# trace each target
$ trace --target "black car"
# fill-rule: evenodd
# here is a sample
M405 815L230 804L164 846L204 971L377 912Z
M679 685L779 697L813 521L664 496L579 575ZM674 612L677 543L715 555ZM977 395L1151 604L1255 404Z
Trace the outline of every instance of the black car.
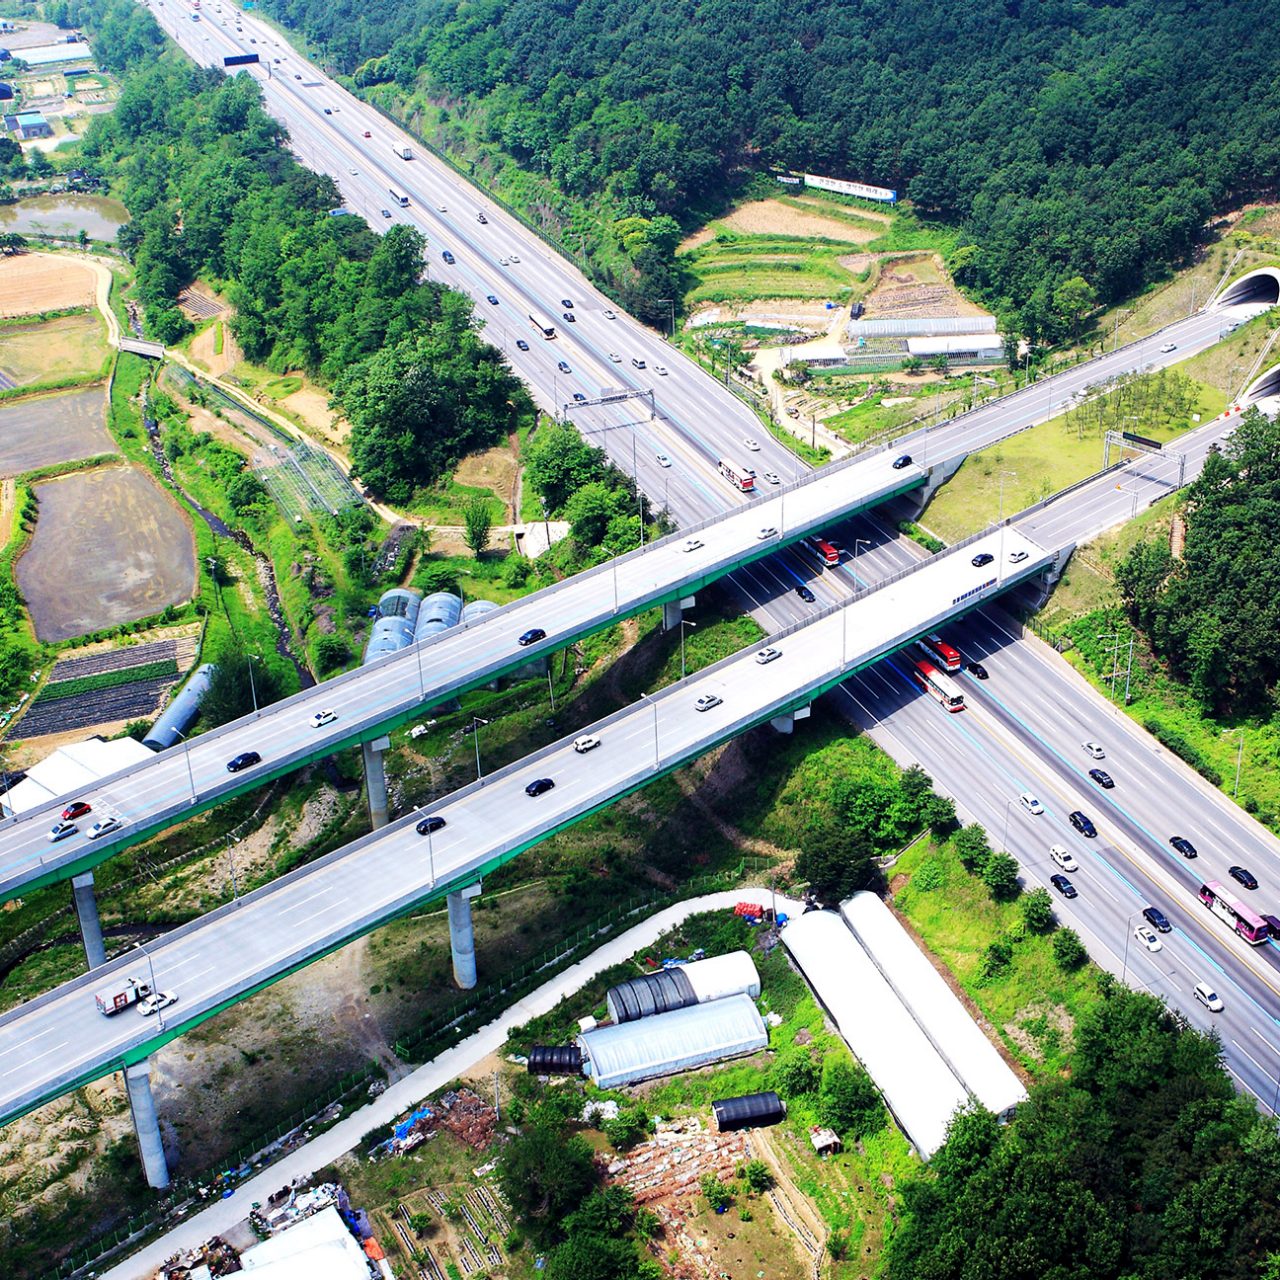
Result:
M586 397L582 392L575 391L573 394L573 398L575 402L583 403L586 401Z
M226 767L229 772L236 773L261 762L261 755L255 751L246 751L228 761Z
M912 464L913 460L911 454L904 454L893 461L892 465L893 469L903 469Z
M1078 892L1068 878L1061 874L1055 874L1050 877L1050 882L1053 886L1064 898L1071 899L1078 897Z
M1248 890L1256 890L1258 886L1258 880L1250 871L1240 865L1234 865L1229 868L1229 875Z
M561 305L567 310L573 310L574 306L573 302L567 298L561 298Z
M1069 813L1069 822L1079 833L1089 838L1096 837L1097 833L1096 827L1090 818L1080 810Z
M518 640L519 646L526 647L532 645L546 638L546 634L545 630L538 628L532 628L521 635Z
M497 297L490 293L487 297L487 301L492 305L499 305L499 301Z
M416 826L417 833L421 835L426 835L441 830L446 826L446 819L437 815L433 815L423 818Z
M555 784L553 779L549 778L542 778L534 781L527 785L525 789L527 795L531 797L537 797L553 789Z
M563 313L563 319L568 323L575 323L576 319L573 313L567 311Z
M1170 846L1184 857L1190 859L1197 857L1197 851L1194 845L1186 838L1182 836L1174 836L1169 839Z
M1104 789L1113 789L1115 785L1113 778L1104 770L1096 768L1088 770L1088 776L1098 785Z
M815 603L815 598L814 594L805 584L800 584L795 587L795 592L797 596L807 603Z
M983 567L993 562L994 554L984 552L976 555L972 558L971 562L974 567Z
M523 351L530 351L530 346L524 339L518 339L516 344L518 348Z
M983 663L974 661L967 664L967 670L976 678L980 680L988 680L989 674Z
M325 107L323 110L325 115L332 115L333 113L331 108Z
M1162 911L1150 905L1143 910L1143 916L1151 926L1161 933L1167 933L1172 931L1172 926Z

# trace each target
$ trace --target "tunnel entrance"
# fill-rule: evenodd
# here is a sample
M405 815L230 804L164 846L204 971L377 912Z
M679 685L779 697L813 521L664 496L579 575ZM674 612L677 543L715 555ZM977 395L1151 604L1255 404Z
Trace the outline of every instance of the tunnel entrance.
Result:
M1220 308L1237 305L1277 305L1280 301L1280 268L1263 268L1242 276L1226 288L1216 305Z

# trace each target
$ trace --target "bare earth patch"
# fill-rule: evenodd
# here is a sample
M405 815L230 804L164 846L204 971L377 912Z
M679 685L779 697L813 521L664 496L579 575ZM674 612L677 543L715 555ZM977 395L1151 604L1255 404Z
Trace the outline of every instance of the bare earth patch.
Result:
M515 518L514 506L518 471L517 460L510 446L505 444L484 451L471 454L461 460L453 478L459 485L489 490L503 503L511 519Z
M224 316L195 336L190 344L190 355L193 361L200 364L214 377L221 377L243 359L243 354L230 331L229 316ZM223 346L221 354L216 352L216 340L220 325L223 333Z
M322 440L338 448L344 448L350 433L350 424L340 413L329 407L329 399L326 393L310 387L305 387L284 398L280 403L283 408L294 414L310 427Z
M40 513L31 545L18 562L17 575L38 638L46 642L64 639L147 616L191 598L195 585L195 553L192 532L178 507L138 467L101 467L37 485ZM67 589L74 566L75 590Z
M95 312L57 317L40 323L9 326L0 331L0 369L18 385L95 376L102 368L108 352L103 323Z
M97 278L93 268L68 256L48 254L29 253L0 257L0 316L7 317L28 315L75 306L93 306L95 302Z
M895 258L884 263L879 281L866 299L866 319L966 316L983 316L989 313L963 297L951 282L935 254L922 254Z
M100 388L23 400L0 407L0 474L12 476L44 466L116 452L114 443L105 426L105 392Z
M860 243L870 242L882 233L874 227L862 228L853 223L815 211L799 210L778 200L766 199L745 204L720 221L730 229L743 234L762 235L780 235Z

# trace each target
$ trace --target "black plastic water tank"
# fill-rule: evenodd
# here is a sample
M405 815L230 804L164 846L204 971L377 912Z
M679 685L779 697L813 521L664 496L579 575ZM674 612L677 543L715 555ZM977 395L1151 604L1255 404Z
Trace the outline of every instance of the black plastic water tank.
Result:
M718 1130L722 1132L776 1124L785 1117L785 1106L777 1093L769 1091L713 1101L712 1106Z
M528 1056L528 1070L531 1075L580 1075L582 1070L582 1052L575 1044L561 1046L535 1046L530 1049Z
M678 965L638 977L617 985L607 991L606 999L611 1019L616 1023L625 1023L658 1013L663 1013L696 1005L698 998L688 977Z

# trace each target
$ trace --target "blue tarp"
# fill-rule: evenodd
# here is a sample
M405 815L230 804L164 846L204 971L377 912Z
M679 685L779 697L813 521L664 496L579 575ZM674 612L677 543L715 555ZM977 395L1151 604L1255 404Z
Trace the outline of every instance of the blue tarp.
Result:
M411 1113L407 1119L395 1125L393 1130L396 1140L402 1140L408 1136L417 1122L430 1116L434 1113L429 1106L423 1106Z

